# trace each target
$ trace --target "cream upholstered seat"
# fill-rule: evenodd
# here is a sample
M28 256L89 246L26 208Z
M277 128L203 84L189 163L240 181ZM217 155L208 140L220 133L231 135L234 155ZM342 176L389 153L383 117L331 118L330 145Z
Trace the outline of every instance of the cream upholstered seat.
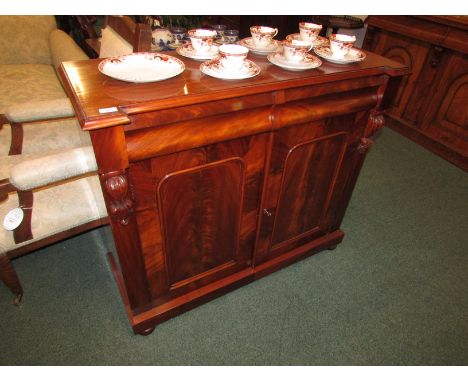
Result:
M102 218L106 218L107 214L97 174L84 177L52 186L34 190L33 194L34 200L31 227L33 238L20 243L15 243L13 232L5 229L0 230L0 252L7 252L51 236ZM17 194L13 193L5 202L0 204L0 216L5 217L8 212L20 205Z
M64 61L89 59L86 55L66 33L57 28L54 16L0 16L0 77L0 115L3 115L0 127L0 155L25 153L42 151L47 152L51 147L56 148L57 144L48 142L47 129L42 125L27 122L50 120L58 118L69 118L74 116L74 111L70 102L67 97L56 73L56 68ZM89 143L85 134L76 129L77 125L72 123L63 123L60 129L60 146L69 148L78 147ZM21 134L17 131L22 129L24 138L22 145L14 144L13 134L16 134L15 139L20 140ZM35 129L39 126L43 128Z

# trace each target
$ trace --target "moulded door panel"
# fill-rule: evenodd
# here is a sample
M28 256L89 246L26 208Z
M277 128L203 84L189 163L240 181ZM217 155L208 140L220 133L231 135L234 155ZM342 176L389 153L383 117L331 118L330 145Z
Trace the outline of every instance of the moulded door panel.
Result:
M351 135L340 127L348 123L352 126L354 116L333 120L321 121L285 128L275 133L271 161L269 170L267 191L264 200L264 208L256 254L256 264L263 262L325 234L326 228L323 224L328 220L326 215L328 207L335 190L335 185L342 163L343 157Z
M346 133L335 134L311 140L300 144L290 149L285 160L284 169L271 243L273 248L281 243L321 229L320 224L332 193L333 184L346 147Z
M264 134L230 141L159 157L131 165L132 179L140 179L135 191L144 204L138 206L137 219L142 240L142 250L153 301L163 302L213 282L250 266L252 260L260 200L267 138Z
M437 140L468 156L468 59L460 54L453 53L450 57L448 64L441 73L441 79L436 90L433 94L428 112L424 121L424 132Z
M414 104L409 103L409 99L415 88L418 84L422 69L427 58L430 47L427 43L419 41L410 41L404 36L389 32L379 30L378 35L378 41L375 48L375 53L382 55L388 58L401 63L407 66L411 69L411 75L403 77L398 93L394 98L392 103L392 107L386 111L393 116L402 117L407 107L411 108ZM411 114L411 111L405 113Z

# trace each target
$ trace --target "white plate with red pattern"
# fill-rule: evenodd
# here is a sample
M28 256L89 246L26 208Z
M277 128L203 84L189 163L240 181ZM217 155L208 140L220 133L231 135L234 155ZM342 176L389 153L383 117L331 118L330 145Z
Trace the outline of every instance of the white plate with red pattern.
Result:
M253 42L253 41L252 37L248 37L239 41L238 44L242 45L248 48L252 53L262 55L267 55L273 52L275 52L282 49L282 44L277 40L272 40L272 41L268 46L264 47L257 47Z
M322 61L318 58L310 54L306 54L305 58L302 60L297 62L293 62L289 61L285 58L283 54L279 53L272 53L267 56L268 61L275 65L280 67L284 69L295 71L300 71L312 69L316 68L322 65Z
M246 59L241 69L235 71L231 70L226 70L223 66L218 58L213 60L205 62L201 64L200 69L204 74L214 77L222 79L229 79L233 80L238 79L244 79L253 77L259 74L261 70L259 66L252 61Z
M210 60L218 56L219 52L219 50L218 46L214 45L213 44L207 52L205 52L201 53L196 51L190 43L181 46L176 49L176 52L182 56L196 60Z
M321 36L317 36L317 39L312 43L312 47L315 47L329 45L329 41L328 38ZM302 38L299 32L294 34L289 34L291 35L286 36L286 40L290 41L295 40L303 41L302 40Z
M337 64L347 64L359 62L363 61L366 57L366 54L362 50L355 48L351 48L349 52L342 58L338 58L334 57L329 47L324 46L314 48L314 53L320 57L330 62Z
M183 62L177 58L158 53L141 52L122 56L117 56L108 58L100 62L98 68L100 72L108 76L122 81L140 83L152 82L165 80L176 76L185 70L185 66Z

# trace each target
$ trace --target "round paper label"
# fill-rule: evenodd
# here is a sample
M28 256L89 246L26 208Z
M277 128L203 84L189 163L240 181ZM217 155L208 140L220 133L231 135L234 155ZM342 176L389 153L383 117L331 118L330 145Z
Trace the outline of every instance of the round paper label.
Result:
M22 221L24 216L24 211L20 208L13 208L15 209L9 211L5 217L4 220L3 225L5 229L9 231L13 231L15 229L20 225Z

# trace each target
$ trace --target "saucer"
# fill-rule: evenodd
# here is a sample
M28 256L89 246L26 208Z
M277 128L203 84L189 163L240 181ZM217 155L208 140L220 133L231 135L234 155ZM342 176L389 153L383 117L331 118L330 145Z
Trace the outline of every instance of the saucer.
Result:
M212 45L209 50L205 53L199 54L201 53L197 53L190 43L189 44L185 44L181 46L176 49L176 52L182 56L193 59L198 60L207 60L215 58L218 55L219 51L218 46Z
M322 36L318 36L316 40L313 42L312 47L316 47L320 46L329 45L329 40L326 38ZM298 40L302 41L302 39L299 32L294 34L289 34L291 35L286 36L286 40L290 41L293 40Z
M238 43L248 48L252 53L262 55L267 55L270 53L276 52L277 50L282 48L282 47L281 43L277 40L273 40L271 44L266 47L260 48L254 45L253 42L252 37L248 37L239 41Z
M214 77L222 79L244 79L248 78L253 77L259 74L261 70L255 63L251 61L246 59L241 69L237 71L227 71L222 65L219 59L217 57L216 59L202 63L200 66L200 70L205 74Z
M306 54L306 56L304 60L297 62L293 62L289 61L285 58L283 54L279 53L272 53L267 56L268 61L275 65L287 70L298 71L307 70L319 67L322 63L320 59L310 54Z
M314 52L319 56L324 59L330 62L337 64L345 64L354 63L362 61L366 58L366 54L362 50L355 48L351 48L349 52L342 58L333 57L332 53L329 47L322 46L314 48Z

